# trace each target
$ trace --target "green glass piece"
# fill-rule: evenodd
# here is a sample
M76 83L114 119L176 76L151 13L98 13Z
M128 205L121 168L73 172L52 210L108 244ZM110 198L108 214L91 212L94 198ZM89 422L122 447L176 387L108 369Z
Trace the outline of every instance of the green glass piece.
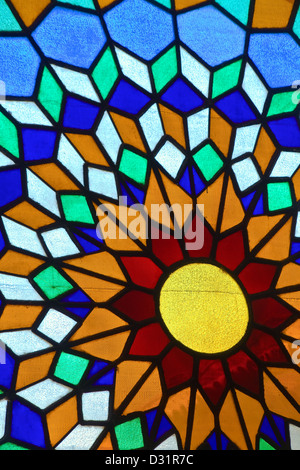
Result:
M41 104L49 113L56 122L59 121L62 103L63 97L63 92L61 88L58 84L53 76L45 66L43 73L39 90L38 99Z
M138 183L145 184L146 177L148 164L147 160L143 157L129 150L124 149L121 159L119 170L124 174Z
M4 148L14 156L19 158L19 151L18 134L17 130L15 126L4 114L0 113L0 145Z
M0 445L0 452L1 450L12 451L25 450L29 450L29 449L11 442L7 442Z
M176 48L175 46L170 49L152 65L152 72L155 84L156 91L159 92L164 88L167 83L169 83L176 74L178 69L176 52Z
M216 0L216 2L236 18L242 23L245 25L249 24L248 23L249 11L250 4L250 0Z
M268 112L267 116L271 116L294 111L298 104L299 103L294 103L293 100L294 91L290 92L286 92L275 94L272 99Z
M20 31L21 29L20 25L19 24L14 16L12 12L6 3L5 0L0 0L0 31Z
M38 274L34 279L36 283L43 292L49 299L53 299L73 289L73 286L58 272L56 268L50 266Z
M94 5L93 0L59 0L60 3L67 3L72 5L95 10L95 6Z
M293 28L294 33L300 38L300 7L299 7L295 20Z
M158 3L168 8L171 8L171 0L154 0Z
M262 438L260 438L259 443L259 450L276 450L275 448L268 443Z
M95 68L92 74L93 79L103 98L106 99L108 95L115 83L118 78L118 72L116 64L110 48L108 47L102 56Z
M55 369L54 376L69 383L73 385L77 385L80 381L88 366L89 362L88 360L79 356L63 352L60 355Z
M85 197L81 195L61 195L61 199L63 211L65 216L66 220L70 222L75 222L89 224L95 224L94 220L87 201Z
M214 73L213 78L212 99L231 89L238 85L239 78L242 64L242 60L239 60L218 70Z
M206 180L206 181L210 181L218 172L223 166L223 161L217 153L209 143L202 148L195 154L193 156L194 159L201 172Z
M115 427L115 432L118 444L119 450L128 450L139 449L144 447L144 442L141 425L140 418L135 418L135 419L125 422Z
M275 211L291 207L293 203L292 198L290 186L289 182L276 182L267 184L268 200L268 206L270 211Z

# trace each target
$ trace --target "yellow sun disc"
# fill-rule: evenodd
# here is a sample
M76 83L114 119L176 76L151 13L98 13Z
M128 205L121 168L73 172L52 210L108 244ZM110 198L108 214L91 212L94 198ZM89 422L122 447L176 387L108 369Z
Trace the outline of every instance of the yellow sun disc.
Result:
M218 354L227 351L237 344L244 337L247 330L249 319L249 311L245 296L241 288L231 275L215 265L203 263L192 263L180 267L169 276L162 287L159 300L160 313L165 324L171 335L186 347L197 352L207 354Z

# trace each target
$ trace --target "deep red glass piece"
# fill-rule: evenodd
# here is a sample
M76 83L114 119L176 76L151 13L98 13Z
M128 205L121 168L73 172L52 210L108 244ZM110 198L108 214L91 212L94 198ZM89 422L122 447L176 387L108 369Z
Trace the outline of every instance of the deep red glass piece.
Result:
M113 307L131 319L135 321L142 321L150 318L155 317L155 304L154 300L153 295L137 290L131 290L125 294L115 302L114 301Z
M150 259L146 257L137 257L133 256L131 257L122 257L121 259L129 275L134 283L139 286L145 287L151 289L155 288L160 277L162 273L161 269Z
M163 371L166 384L167 388L171 388L184 383L189 380L192 376L193 370L193 358L187 353L183 351L176 347L174 347L165 357L162 362Z
M245 255L243 235L242 231L238 231L228 236L219 242L217 247L216 260L221 264L231 270L235 270L244 259Z
M169 339L162 329L158 323L153 323L142 328L138 331L131 347L130 352L131 355L136 355L155 356L160 354L169 343Z
M246 344L249 350L259 359L264 362L269 363L286 363L288 359L283 352L276 340L270 335L262 331L257 329L253 329L251 335Z
M197 214L193 219L190 225L187 229L185 233L185 239L186 247L190 257L196 258L197 257L201 257L208 258L210 255L212 247L213 237L209 230L205 225L203 227L203 222ZM197 245L196 240L201 241L203 236L203 246L199 249L197 249Z
M289 310L275 299L270 297L259 299L253 301L252 304L253 318L255 323L266 326L272 328L276 328L282 324L288 319L290 318L292 314L290 310Z
M222 364L220 360L208 360L204 359L200 360L199 369L198 380L203 390L207 396L214 405L217 405L226 387L226 378Z
M227 359L229 369L233 382L238 385L255 394L259 394L260 389L259 376L259 371L257 365L244 351L240 351Z
M269 289L276 273L277 269L275 265L260 263L250 263L243 269L239 275L239 277L246 289L249 294L253 294L266 291Z
M163 234L162 231L152 229L152 248L153 254L163 262L166 266L170 266L175 263L183 259L182 252L178 240L173 237L166 239L162 238Z

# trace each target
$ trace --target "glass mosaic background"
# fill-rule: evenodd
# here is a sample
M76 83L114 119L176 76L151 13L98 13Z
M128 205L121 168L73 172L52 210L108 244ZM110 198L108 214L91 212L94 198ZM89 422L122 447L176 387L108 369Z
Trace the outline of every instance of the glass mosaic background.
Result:
M300 135L299 119L300 85L300 9L294 0L115 0L0 0L0 336L3 352L0 367L0 449L131 450L300 449L300 382L299 377L300 301ZM123 218L133 204L162 204L190 204L193 210L182 222L172 214L156 226L157 237L130 236ZM210 322L186 330L190 311L210 309L223 314L216 336L210 336ZM175 226L189 223L191 232L199 221L204 232L204 245L197 250L189 250L187 240L174 237ZM108 240L97 227L106 206L115 209L118 216L114 223L123 236ZM229 305L223 289L223 274L241 293L244 304ZM247 326L231 346L225 347L239 328L247 310ZM164 281L172 279L172 285L161 304ZM196 210L197 204L204 204L204 217ZM172 233L168 240L161 236L167 227Z

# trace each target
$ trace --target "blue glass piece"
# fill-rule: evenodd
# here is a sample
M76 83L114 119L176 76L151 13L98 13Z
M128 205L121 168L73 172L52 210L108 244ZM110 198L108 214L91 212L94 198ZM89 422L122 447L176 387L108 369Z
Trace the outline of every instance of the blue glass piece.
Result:
M135 204L135 203L131 197L128 193L124 186L121 184L120 183L121 193L122 197L127 199L124 202L126 201L126 205L129 206L131 206Z
M106 42L106 37L99 18L95 15L88 13L67 8L56 6L41 23L32 34L34 39L47 57L59 61L86 69L90 67L102 49Z
M137 89L132 85L123 80L121 80L114 93L109 103L110 106L114 107L127 112L131 114L136 114L151 100L145 94Z
M86 295L86 294L79 290L75 292L68 295L62 299L61 298L61 302L90 302L90 300Z
M275 121L271 121L268 123L271 130L275 136L280 145L287 147L300 147L300 133L299 124L294 116L282 119Z
M0 208L11 202L22 196L22 184L20 170L18 169L13 169L5 171L0 173Z
M264 434L270 438L275 442L280 445L274 432L267 418L268 417L265 417L261 426L260 431L260 432Z
M237 123L243 123L247 121L255 120L256 116L242 95L239 91L235 91L229 95L222 98L218 101L216 103L217 108L221 110L232 122Z
M296 79L294 78L300 76L300 49L295 40L287 33L279 33L260 33L252 34L250 38L249 49L248 54L262 74L269 86L274 88L279 87L291 86Z
M183 112L188 112L195 109L203 104L203 100L179 77L166 91L162 96L161 99L177 109Z
M76 229L81 231L92 238L98 241L103 242L103 240L99 238L99 237L95 228L93 228L77 227L78 228Z
M5 246L5 241L3 236L0 230L0 252L2 251Z
M264 195L261 195L257 204L253 213L253 215L262 215L264 213L263 196Z
M144 59L151 60L171 43L175 39L172 16L167 12L143 0L125 0L104 14L104 18L110 35L112 39Z
M57 133L51 130L43 130L29 129L25 128L27 129L22 129L22 133L24 153L24 158L26 161L35 160L39 160L50 159L53 155L56 141Z
M145 195L145 193L141 190L130 183L128 181L127 184L129 188L136 198L139 203L142 204L144 203Z
M229 441L225 435L221 434L221 442L222 450L226 450L229 443Z
M249 207L253 198L256 193L257 192L253 192L251 193L246 196L242 198L242 202L245 210L246 208L246 211Z
M63 124L66 127L85 130L88 130L92 128L94 124L100 110L97 106L87 103L75 98L69 97L68 96L65 108Z
M172 429L172 426L168 419L164 416L162 416L162 417L157 434L155 439L157 440L167 432L171 429Z
M292 243L291 248L291 255L293 255L299 252L300 252L300 243Z
M74 234L75 237L86 254L87 253L94 253L100 251L100 248L96 246L90 242L84 239L78 235L76 234Z
M213 450L217 450L217 444L216 435L214 432L207 440L207 441L210 445L212 449Z
M0 79L6 84L6 92L8 96L17 96L28 97L32 95L34 91L38 72L40 64L40 58L28 39L23 37L0 37L0 54L1 58L0 65Z
M194 167L193 168L193 173L195 189L196 195L198 195L204 190L206 186L202 180L201 179Z
M283 418L279 416L272 414L272 417L277 427L280 432L280 433L284 440L286 440L285 422Z
M71 307L65 307L66 309L75 315L81 318L84 318L89 314L90 310L89 308Z
M157 412L157 410L155 409L146 413L146 418L147 422L148 432L150 434L152 428Z
M10 388L11 386L14 370L15 361L14 360L10 355L6 349L5 354L5 364L0 364L0 385L6 388ZM3 352L2 350L1 353Z
M216 66L224 62L239 56L243 54L246 34L244 30L213 6L206 6L178 15L178 21L179 35L181 40L200 57L211 66Z
M96 374L106 367L108 364L107 362L101 361L95 361L94 365L93 366L89 372L87 379L88 378L89 378Z
M24 405L17 401L13 403L12 413L11 432L11 437L18 440L43 448L45 448L45 439L43 426L41 416Z
M95 385L108 385L106 386L112 385L114 384L115 372L115 371L113 368L111 371L106 374L102 377L97 380L94 384Z
M295 261L297 262L295 263L300 264L300 258Z
M187 192L190 194L192 193L191 189L191 185L189 173L189 168L187 167L179 183L182 188Z

